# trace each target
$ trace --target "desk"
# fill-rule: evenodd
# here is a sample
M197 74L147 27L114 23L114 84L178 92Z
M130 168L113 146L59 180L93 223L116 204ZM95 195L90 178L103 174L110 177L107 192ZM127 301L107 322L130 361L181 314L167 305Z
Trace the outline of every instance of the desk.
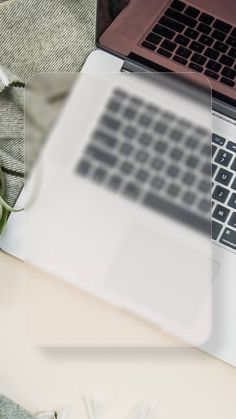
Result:
M113 349L41 348L36 346L28 336L25 319L25 297L24 264L0 252L0 333L1 345L0 368L0 392L13 399L31 411L42 409L51 409L69 402L72 406L72 419L83 418L82 411L81 394L89 391L96 396L105 395L107 402L114 408L109 418L118 418L127 417L127 411L141 398L155 398L159 404L163 419L236 419L236 369L225 364L195 349L151 349ZM40 273L35 273L34 281L40 281ZM42 282L46 278L41 276Z

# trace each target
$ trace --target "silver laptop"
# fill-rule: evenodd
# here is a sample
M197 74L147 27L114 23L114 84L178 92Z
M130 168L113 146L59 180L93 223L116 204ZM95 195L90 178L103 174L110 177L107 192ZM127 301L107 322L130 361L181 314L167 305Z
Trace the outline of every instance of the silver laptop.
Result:
M204 349L229 363L236 364L235 307L235 297L236 291L235 278L236 264L235 259L236 239L235 208L236 204L235 185L236 144L235 139L236 134L235 123L235 76L234 72L235 60L234 54L235 26L230 13L232 2L224 10L224 16L222 9L217 3L212 10L211 2L204 2L204 6L198 1L193 1L186 3L178 1L169 2L164 0L156 9L156 15L152 9L152 22L148 20L148 24L143 25L143 19L134 32L132 42L134 51L130 50L126 57L121 52L119 43L117 50L113 49L117 38L122 39L122 28L127 26L136 20L135 16L136 10L140 12L140 2L134 1L117 8L114 3L98 2L97 50L90 55L84 67L84 72L88 72L140 71L164 71L168 70L183 71L188 66L192 70L203 73L211 80L214 87L212 148L213 154L213 211L212 215L213 225L212 233L213 239L213 326L212 335ZM11 241L16 232L16 225L19 225L19 216L13 215L6 230L2 247L11 252ZM83 149L78 160L78 173L85 176L91 170L84 162ZM112 39L113 44L107 44L108 34L113 34ZM119 96L119 103L122 97L122 89L113 93ZM137 190L131 188L127 194L135 195ZM214 59L219 64L213 68L210 68ZM58 153L64 158L66 152L59 149ZM159 179L158 190L160 190L163 179ZM111 97L112 102L117 102L117 97ZM135 46L133 41L135 37L139 40ZM150 200L149 205L156 206L154 202ZM103 176L101 171L95 176ZM194 181L192 176L187 182ZM198 55L202 56L204 63L200 59ZM13 249L16 255L19 250ZM68 123L71 122L67 113ZM95 186L101 192L101 187Z

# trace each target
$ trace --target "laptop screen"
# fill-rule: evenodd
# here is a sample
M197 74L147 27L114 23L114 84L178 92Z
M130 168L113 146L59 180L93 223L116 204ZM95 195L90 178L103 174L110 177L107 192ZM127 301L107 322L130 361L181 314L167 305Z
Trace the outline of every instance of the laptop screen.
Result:
M97 3L97 22L96 39L96 43L99 44L99 39L100 37L103 33L111 24L128 4L130 0L98 0Z

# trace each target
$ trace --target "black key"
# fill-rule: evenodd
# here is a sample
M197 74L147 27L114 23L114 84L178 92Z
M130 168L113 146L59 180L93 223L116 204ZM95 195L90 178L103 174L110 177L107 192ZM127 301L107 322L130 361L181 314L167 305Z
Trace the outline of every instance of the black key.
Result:
M192 52L187 48L181 46L176 50L176 54L177 54L185 58L189 58L189 56L190 56Z
M127 183L124 189L124 195L132 199L137 199L140 193L140 188L135 184L131 182Z
M225 222L230 212L230 210L218 204L213 212L212 217L222 222Z
M84 160L81 160L78 165L76 171L77 169L77 171L80 175L85 176L89 173L91 166L91 165L88 161Z
M137 131L133 126L127 125L129 126L126 126L123 132L123 135L128 139L133 139L135 136L137 132Z
M222 55L219 60L219 62L229 67L231 67L232 66L234 62L233 58L229 57L226 55Z
M171 39L175 36L175 32L174 31L167 28L161 25L157 24L153 29L153 33L154 32L164 37L165 38Z
M168 18L169 17L164 16L160 19L159 23L177 32L182 32L184 29L186 27L182 24L173 20Z
M229 46L225 45L226 44L219 41L217 41L215 42L213 47L220 52L225 53L227 51L228 47Z
M115 100L112 99L112 101L111 99L107 106L108 109L113 112L117 112L120 108L121 107L121 103L119 101Z
M129 144L131 143L123 143L120 148L120 151L123 155L128 156L132 153L133 149L133 147Z
M138 170L136 174L136 178L141 182L145 182L147 181L149 177L149 173L145 170L143 169L139 169L141 170Z
M168 58L170 58L172 54L170 54L172 53L161 48L159 48L157 52L162 55Z
M128 175L128 174L132 173L133 169L133 165L129 162L128 161L124 161L120 167L121 172L123 172L123 173Z
M215 189L214 190L213 195L212 195L214 199L222 203L224 203L226 200L229 194L229 190L218 185L217 185Z
M193 41L192 42L189 47L191 49L199 53L201 53L204 49L204 45L200 44L199 42Z
M180 131L176 129L173 129L170 133L170 139L176 142L178 142L182 139L183 135L184 134Z
M161 45L161 47L167 50L172 52L176 48L177 44L173 42L168 40L164 40Z
M190 41L189 38L185 37L187 36L181 35L177 35L175 39L175 43L176 42L181 45L183 46L187 46L188 45Z
M214 133L212 135L212 142L220 146L223 146L225 144L226 140L226 139Z
M206 63L207 58L203 56L196 53L195 52L191 58L191 60L195 63L199 64L200 65L204 65L205 61Z
M136 111L135 109L130 107L126 107L124 110L123 114L125 118L130 119L128 120L134 119L136 115Z
M88 154L96 160L97 160L107 165L112 167L116 164L117 160L117 158L113 155L107 152L103 151L96 147L92 145L89 145L86 150L87 154Z
M232 142L233 141L228 141L226 145L226 148L231 151L236 152L236 143Z
M211 145L207 144L204 144L202 148L202 151L203 155L204 155L210 158L210 157L212 154L212 149Z
M136 153L136 157L135 155L137 161L141 162L139 163L144 163L148 160L149 156L150 155L146 152L142 150L140 150Z
M214 18L211 16L203 12L199 17L199 21L200 21L208 25L209 25L213 22Z
M211 35L214 38L220 41L224 41L224 40L226 36L226 34L217 30L214 30Z
M190 68L196 71L201 72L203 71L203 67L202 67L199 65L195 63L191 62L189 65Z
M183 177L182 179L184 183L185 184L191 186L189 185L193 185L193 183L194 183L196 179L194 175L190 172L186 172Z
M174 148L173 148L170 154L170 156L173 160L177 161L181 160L181 159L183 155L183 151L180 149L176 147Z
M158 176L157 178L157 176L153 178L151 183L152 187L158 190L162 189L165 183L164 179Z
M228 224L236 229L236 212L233 212L228 222Z
M199 39L199 43L200 42L207 46L211 46L214 41L212 38L206 35L202 34Z
M175 114L173 112L167 111L163 111L162 113L162 117L166 120L168 120L164 122L170 123L168 122L173 122L175 119Z
M221 231L223 226L217 222L216 221L212 221L212 236L213 240L216 240L218 237Z
M154 33L151 33L147 36L146 41L147 41L152 43L156 45L157 45L161 42L162 38L162 37Z
M150 134L146 133L142 133L139 138L139 142L143 145L146 146L150 145L152 141L152 138Z
M202 199L201 201L200 199L199 208L200 210L204 212L206 212L210 211L211 207L211 203L210 200L206 199Z
M224 77L221 77L220 81L225 84L231 87L234 87L235 84L236 83L231 80Z
M184 13L193 18L196 18L200 13L201 12L197 9L191 6L188 6L185 11Z
M204 55L208 57L213 59L214 60L218 58L219 54L219 52L211 48L207 48L204 53Z
M213 27L223 32L227 33L231 30L232 26L229 24L225 22L218 19L213 23Z
M199 23L196 29L200 32L208 35L211 31L211 27L203 23Z
M154 158L152 162L152 166L155 170L159 170L163 168L164 164L164 161L162 159L158 158Z
M231 170L236 171L236 156L231 166Z
M208 176L210 176L212 172L212 169L210 163L204 163L202 167L202 172Z
M217 166L214 164L212 164L212 175L214 175L217 169Z
M236 48L232 48L228 51L228 55L231 57L236 58Z
M236 209L236 193L232 193L232 194L228 202L228 205L234 209Z
M230 69L232 68L224 67L221 73L222 73L222 75L230 79L234 79L236 75L236 70Z
M199 142L198 138L194 137L195 136L191 136L187 138L186 143L187 147L192 148L190 149L194 149L198 146Z
M143 104L143 100L139 97L135 96L132 96L130 99L130 104L136 108L138 108Z
M210 191L211 187L211 183L209 181L203 180L201 181L200 181L198 185L198 189L202 192L206 193Z
M171 3L170 7L171 7L176 10L180 11L184 11L183 10L185 7L185 3L181 1L177 0L175 0Z
M121 101L123 101L127 96L126 92L120 88L116 88L114 91L115 98Z
M180 171L178 167L174 165L170 165L167 170L167 174L171 177L176 178L178 175Z
M184 24L185 25L190 27L193 28L196 26L197 22L196 20L179 12L169 8L169 9L166 10L165 15L179 22Z
M189 205L192 205L196 199L196 195L191 192L187 191L188 192L185 192L182 199L183 199L183 201Z
M210 70L205 70L204 74L213 79L217 80L219 77L220 76L216 73Z
M232 28L231 36L232 36L236 38L236 28L234 28L233 30Z
M93 179L98 183L100 183L104 181L106 177L107 173L103 168L98 168L94 171L93 175Z
M180 191L180 187L179 186L175 184L171 184L167 189L167 193L171 196L175 198L176 197L177 197Z
M180 56L175 55L173 58L173 60L181 64L186 65L187 63L187 59L184 58Z
M139 117L138 122L141 126L146 127L150 126L151 122L152 122L152 118L150 116L143 114Z
M143 41L142 44L143 47L153 51L155 51L156 47L156 46L146 41Z
M195 156L194 155L190 155L187 159L186 161L186 165L191 168L194 169L196 168L199 163L199 159Z
M161 122L157 122L154 127L155 132L157 132L161 134L163 134L168 128L169 127L165 124Z
M236 176L231 186L232 189L236 190Z
M217 149L217 147L215 145L212 145L212 155L213 157L215 153Z
M167 150L168 146L166 142L162 140L160 140L156 142L155 146L155 150L160 153L164 153Z
M228 186L232 178L233 174L224 169L220 169L216 177L216 181L222 184Z
M228 247L229 247L235 250L236 248L236 231L233 230L229 228L226 228L224 231L222 236L220 242Z
M184 35L185 35L190 38L195 40L196 39L198 38L199 34L200 33L195 30L190 28L187 28L184 33Z
M229 164L233 156L233 154L225 151L221 149L220 149L217 154L215 158L215 161L223 166L227 167Z
M173 202L168 202L162 198L150 192L148 192L145 196L143 201L144 205L156 211L161 212L170 217L172 217L176 220L177 219L180 221L206 233L209 233L210 229L210 223L204 220L200 217L191 213L191 212L182 208L178 205L173 204Z
M94 135L93 133L93 138L94 140L99 142L111 148L115 147L117 143L117 139L111 135L105 133L101 131L95 131Z
M227 44L233 47L236 47L236 38L232 37L228 37L226 41Z
M108 185L111 189L115 191L118 190L122 183L122 178L118 177L120 176L114 175L110 178L110 179L108 183Z
M117 131L120 127L120 121L119 121L112 117L106 115L104 116L103 116L101 120L101 124L104 125L110 129Z

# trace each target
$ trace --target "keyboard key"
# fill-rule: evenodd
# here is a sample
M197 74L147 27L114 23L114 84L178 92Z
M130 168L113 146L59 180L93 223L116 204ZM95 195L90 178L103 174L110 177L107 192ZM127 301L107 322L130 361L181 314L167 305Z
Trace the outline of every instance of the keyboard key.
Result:
M181 64L186 65L187 63L187 59L184 58L180 56L175 55L173 58L173 60Z
M204 155L210 158L211 155L212 157L212 146L209 144L204 144L202 148L202 151L203 155Z
M215 221L212 221L212 237L215 241L218 238L223 226L221 226L223 225Z
M147 36L146 41L147 41L152 43L156 45L157 45L161 42L162 38L162 37L154 33L151 33Z
M205 193L209 192L211 188L211 184L210 181L209 181L204 180L200 181L198 185L198 189L202 192Z
M182 179L184 184L189 185L187 186L193 185L196 179L194 175L190 172L186 172L183 177Z
M232 26L229 24L225 22L218 19L213 23L213 27L216 28L216 29L221 31L227 33L231 30Z
M220 146L224 146L224 145L226 141L226 139L214 133L212 135L212 142Z
M192 28L193 28L197 25L197 21L194 19L170 8L166 10L165 15L172 19L177 21L183 24Z
M231 170L236 171L236 156L231 166Z
M182 199L183 199L183 201L189 205L192 205L196 199L196 195L191 192L187 191L188 192L185 192Z
M188 45L190 41L189 38L185 37L187 36L181 35L178 34L175 39L175 43L176 42L181 45L183 46L187 46Z
M215 42L213 47L220 52L225 53L227 51L228 47L229 46L225 45L226 44L219 41L217 41Z
M227 167L229 164L233 156L233 154L228 152L221 149L222 150L219 150L215 158L215 161L221 165Z
M228 141L226 145L226 148L231 151L236 152L236 143L232 142L233 141Z
M140 150L136 153L135 157L137 161L141 163L145 163L148 159L149 158L149 154L146 151Z
M203 23L199 23L197 27L195 28L200 32L208 35L211 31L211 27Z
M122 178L116 175L113 175L110 179L108 183L108 185L113 191L117 191L120 187L122 183Z
M141 45L145 48L146 48L150 50L155 51L156 47L156 46L151 43L147 42L148 41L143 41Z
M226 220L230 212L230 210L226 208L221 205L217 205L214 211L213 212L212 217L224 223Z
M116 131L120 128L121 122L112 117L105 115L107 116L103 116L101 120L101 124L112 130Z
M215 173L217 169L217 166L214 164L212 164L212 175L214 176Z
M215 145L212 145L212 155L213 157L215 153L217 149L217 147Z
M171 53L171 52L164 50L166 49L159 48L157 52L162 55L168 58L170 58L172 54Z
M167 149L168 147L167 142L163 141L164 140L160 140L156 142L155 146L155 150L159 153L164 153Z
M230 69L232 68L225 67L224 68L221 73L224 76L230 79L234 79L236 75L236 70Z
M122 154L126 156L129 156L132 152L133 151L133 147L129 144L131 143L123 143L120 148L121 155Z
M185 35L190 38L196 40L198 38L199 34L200 33L195 30L190 28L187 28L184 33L184 35Z
M152 118L150 116L143 114L139 117L138 121L139 125L144 126L142 127L146 127L150 126L151 122L152 124Z
M199 142L198 138L197 138L193 136L189 136L188 138L187 136L186 142L186 146L190 148L190 149L194 149L198 146Z
M160 134L164 134L165 132L168 128L169 127L165 124L161 122L157 122L154 127L154 131L159 133Z
M174 197L174 198L178 196L180 192L180 188L179 186L175 184L171 184L167 189L167 193L172 197Z
M142 183L147 181L149 177L149 173L145 170L143 169L141 169L137 171L136 176L137 180L141 182L142 182Z
M236 209L236 193L232 193L228 202L228 206L233 207L231 208Z
M169 51L173 52L177 45L177 44L173 42L168 40L164 40L161 45L161 47Z
M112 167L116 164L117 160L117 157L107 152L103 151L96 147L92 145L89 145L86 150L87 154L89 155L100 162Z
M225 186L229 185L230 182L232 178L233 174L228 171L224 169L220 169L216 177L216 181L220 183L220 184L227 185Z
M202 199L199 204L199 209L204 212L209 212L211 208L211 204L210 200L206 199Z
M123 132L124 137L130 140L134 138L137 132L137 131L133 126L129 125L127 126L126 126Z
M119 111L119 110L121 106L121 102L116 100L112 100L108 103L107 107L110 111L115 112Z
M93 135L93 138L94 140L99 142L106 146L111 147L109 148L113 148L115 147L117 143L117 139L113 136L108 134L101 131L95 131Z
M232 189L236 190L236 176L231 186Z
M123 116L126 118L130 120L135 118L136 114L136 110L135 109L130 107L127 107L124 109Z
M236 231L233 230L229 228L226 228L224 231L220 241L223 244L235 250L236 248Z
M156 169L154 170L159 170L163 168L164 164L164 161L161 159L156 157L156 158L153 159L152 164L152 168Z
M216 73L210 70L205 70L204 74L207 76L212 78L213 79L217 80L219 77L220 76Z
M206 55L207 57L212 59L215 60L218 58L219 54L219 52L211 48L207 48L204 53L205 57Z
M236 229L236 212L233 212L228 222L229 225Z
M231 67L232 66L234 62L233 58L229 57L226 55L222 55L219 60L219 62L229 67Z
M91 164L87 161L85 160L81 160L78 165L77 169L76 169L79 174L83 176L85 176L89 173L91 168Z
M224 77L221 77L220 80L221 82L231 87L234 87L235 84L236 83L231 80Z
M189 47L191 49L194 51L199 52L197 53L201 53L204 49L204 45L200 44L199 42L193 41L192 42Z
M170 6L174 9L181 12L185 7L185 3L181 1L177 0L174 0L171 4Z
M164 37L164 38L171 39L175 36L175 32L174 31L167 28L161 25L157 24L153 29L152 31Z
M102 183L105 179L107 174L106 170L105 170L102 168L98 168L94 171L93 175L93 179L98 183Z
M139 138L140 145L141 143L143 146L147 146L151 144L152 140L152 136L149 134L145 132L146 133L142 133Z
M177 161L181 160L181 159L183 155L183 151L180 149L176 147L174 147L171 152L170 155L170 156L173 160Z
M214 41L212 38L206 35L202 34L199 39L199 43L200 42L205 45L207 46L211 46Z
M120 168L121 172L123 172L124 174L128 174L127 175L132 173L134 167L133 166L129 161L125 161L121 164Z
M232 28L231 35L232 36L236 38L236 28L234 28L233 30Z
M198 166L199 162L199 160L196 156L192 155L191 155L187 158L186 163L186 165L191 168L194 169Z
M199 17L199 21L200 21L208 25L209 25L213 22L214 18L211 16L203 12Z
M196 71L201 72L203 71L203 67L202 67L199 65L195 63L191 62L189 65L190 68Z
M164 179L158 176L154 177L151 183L151 186L156 189L158 190L162 189L165 183Z
M218 185L217 184L216 188L215 188L212 196L214 197L212 198L222 203L224 203L228 197L229 193L229 190Z
M226 34L217 30L214 30L211 35L214 38L220 41L224 41L224 40L226 36Z
M232 37L228 37L226 41L227 44L233 47L236 47L236 38Z
M195 52L191 58L191 60L195 63L199 64L200 65L204 65L205 61L206 63L207 58L203 56L196 53Z
M212 172L212 168L210 164L211 163L204 163L202 167L202 173L203 173L208 176L210 176Z
M169 17L164 16L160 19L159 23L164 26L168 27L168 28L173 30L177 32L182 32L184 30L185 26L182 24L173 20L168 18Z
M197 18L197 17L200 13L201 12L197 9L191 6L188 6L185 11L184 13L193 18Z
M170 165L167 170L167 174L171 177L176 178L178 175L180 171L178 167L174 165Z
M135 184L131 182L130 182L128 183L127 183L124 189L124 194L129 198L133 199L137 199L140 193L140 187Z
M189 58L192 52L192 51L184 47L180 46L176 51L176 55L177 54L185 58Z
M178 142L182 139L183 135L184 134L180 131L176 129L174 129L170 132L169 136L170 134L170 139L176 142Z
M228 55L231 57L236 58L236 48L232 48L228 51Z

